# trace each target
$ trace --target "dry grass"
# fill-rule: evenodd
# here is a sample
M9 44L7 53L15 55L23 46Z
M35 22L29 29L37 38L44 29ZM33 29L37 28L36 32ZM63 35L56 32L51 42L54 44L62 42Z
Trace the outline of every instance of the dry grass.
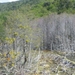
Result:
M28 51L27 56L27 61L24 66L20 67L19 68L17 64L17 66L14 70L14 73L12 74L11 73L6 75L63 75L63 74L66 75L72 75L70 74L75 75L73 74L75 70L75 66L73 69L71 69L69 64L68 66L62 62L66 62L67 60L62 57L64 56L60 55L58 55L60 54L56 52L56 53L53 51L45 51L47 50L41 51L35 50L31 50L31 51L30 55Z

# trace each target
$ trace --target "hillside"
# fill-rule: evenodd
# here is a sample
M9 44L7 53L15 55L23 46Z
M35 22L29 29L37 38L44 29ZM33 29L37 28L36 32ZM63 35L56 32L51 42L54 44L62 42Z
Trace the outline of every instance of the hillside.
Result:
M55 0L57 1L53 0L37 0L39 1L35 0L20 0L20 1L8 3L0 3L0 14L4 16L6 19L9 13L9 16L11 14L15 12L15 13L19 13L19 12L24 15L26 15L26 17L30 20L31 20L41 17L46 16L52 13L56 13L59 14L63 13L67 13L72 14L70 13L74 14L75 12L75 1L73 0L66 0L68 1L62 0ZM4 32L5 28L4 30L5 25L4 26L2 25L3 26L0 25L1 30L2 28L1 32L6 33ZM4 21L3 22L6 22L4 18L2 18L0 19ZM0 36L1 34L0 38L2 38L3 37L1 33ZM0 17L2 17L1 15ZM4 24L6 23L2 23Z
M19 9L20 11L22 8L26 8L26 6L29 10L30 11L34 11L34 13L36 13L38 9L38 13L39 13L43 14L39 16L43 16L44 13L49 13L49 11L52 12L63 13L64 12L71 13L75 13L75 9L74 11L75 7L75 1L73 0L66 0L68 1L62 0L55 0L57 1L53 0L45 0L47 1L43 0L37 0L39 1L35 0L22 0L15 2L13 2L9 3L11 2L7 3L0 3L0 13L2 10L2 12L6 11L15 10ZM30 9L28 8L31 7ZM24 10L26 9L23 9Z
M75 67L75 28L75 0L20 0L20 1L8 3L0 3L0 74L7 75L64 75L75 75L75 71L74 73Z

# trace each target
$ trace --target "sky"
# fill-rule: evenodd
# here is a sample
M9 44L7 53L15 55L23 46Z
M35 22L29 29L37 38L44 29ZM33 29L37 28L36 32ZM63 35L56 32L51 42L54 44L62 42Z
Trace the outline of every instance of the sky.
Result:
M10 2L17 1L19 0L0 0L0 3Z

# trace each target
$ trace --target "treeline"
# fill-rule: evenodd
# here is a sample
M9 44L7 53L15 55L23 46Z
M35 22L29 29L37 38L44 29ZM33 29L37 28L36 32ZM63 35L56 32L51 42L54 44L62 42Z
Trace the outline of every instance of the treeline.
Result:
M35 0L20 0L20 1L9 3L0 3L0 40L4 39L6 35L5 36L6 32L6 28L5 30L8 19L8 15L11 15L9 16L13 18L14 14L13 15L12 17L11 14L15 12L18 13L20 12L19 17L21 15L25 15L25 16L28 20L29 22L36 18L51 14L51 13L55 13L60 14L65 12L66 13L70 13L74 14L75 12L75 0L37 0L39 1ZM11 25L9 26L12 26L11 23L7 26Z
M5 30L8 18L8 15L11 15L9 16L13 18L14 14L13 15L12 17L11 14L15 12L18 13L20 12L19 16L20 15L25 15L25 17L29 20L27 21L31 21L36 18L51 14L51 13L55 13L60 14L65 12L66 13L70 13L74 14L75 12L75 0L37 0L39 1L35 0L20 0L20 1L8 3L0 3L0 40L2 40L3 38L3 41L6 35L5 36L6 32L6 28ZM8 26L11 25L12 26L10 23Z
M39 11L41 15L39 16L42 16L49 13L52 12L57 12L59 14L64 12L71 13L75 13L75 9L74 11L75 7L75 0L45 0L47 1L43 0L37 0L39 1L35 0L20 0L20 1L9 3L11 2L7 3L0 3L0 11L4 12L5 11L14 10L19 9L20 10L22 9L20 8L24 8L22 7L30 9L29 8L30 6L31 7L30 11L32 11L33 9L34 13L38 12L39 14ZM24 10L25 9L23 9L23 10ZM37 12L37 10L38 10L38 11ZM49 11L50 11L51 12L49 12ZM44 13L45 13L45 14L44 15ZM29 6L29 7L28 7L28 6Z
M20 1L13 2L1 3L0 4L0 12L3 12L13 10L21 9L21 7L25 5L26 7L27 4L32 5L33 3L33 5L37 3L39 1L31 0L33 1L29 0L18 0Z

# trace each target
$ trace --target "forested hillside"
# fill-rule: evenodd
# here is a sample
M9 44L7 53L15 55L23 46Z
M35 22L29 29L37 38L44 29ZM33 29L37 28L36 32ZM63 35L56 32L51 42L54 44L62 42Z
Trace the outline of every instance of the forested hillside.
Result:
M75 1L73 0L66 0L68 1L62 0L37 0L39 1L35 0L18 0L20 1L9 3L11 2L5 3L0 3L0 11L3 11L1 12L5 11L16 10L16 9L23 10L21 9L26 10L23 8L27 8L26 7L30 10L28 11L34 11L35 14L35 10L36 12L38 9L38 14L40 12L42 14L47 13L54 12L61 13L65 12L70 13L75 13L75 9L74 11L75 7ZM30 7L30 8L29 9L29 7ZM41 9L42 9L42 10L41 11ZM49 11L50 11L51 12L49 12Z
M74 75L75 73L75 51L75 0L20 0L16 2L0 3L0 74L7 75L57 75Z
M27 18L32 20L33 19L40 17L45 16L49 14L54 13L60 14L64 12L65 13L69 13L70 15L70 13L74 14L75 12L75 1L73 0L66 0L68 1L62 0L45 0L47 1L43 0L37 0L39 1L35 0L20 0L20 1L8 3L0 3L0 14L2 14L5 18L0 18L0 19L4 21L6 17L7 15L5 14L10 14L15 13L12 11L16 11L14 12L18 13L20 12L21 13L25 15L26 15ZM4 30L5 25L4 27L2 27ZM19 12L17 12L18 10Z

